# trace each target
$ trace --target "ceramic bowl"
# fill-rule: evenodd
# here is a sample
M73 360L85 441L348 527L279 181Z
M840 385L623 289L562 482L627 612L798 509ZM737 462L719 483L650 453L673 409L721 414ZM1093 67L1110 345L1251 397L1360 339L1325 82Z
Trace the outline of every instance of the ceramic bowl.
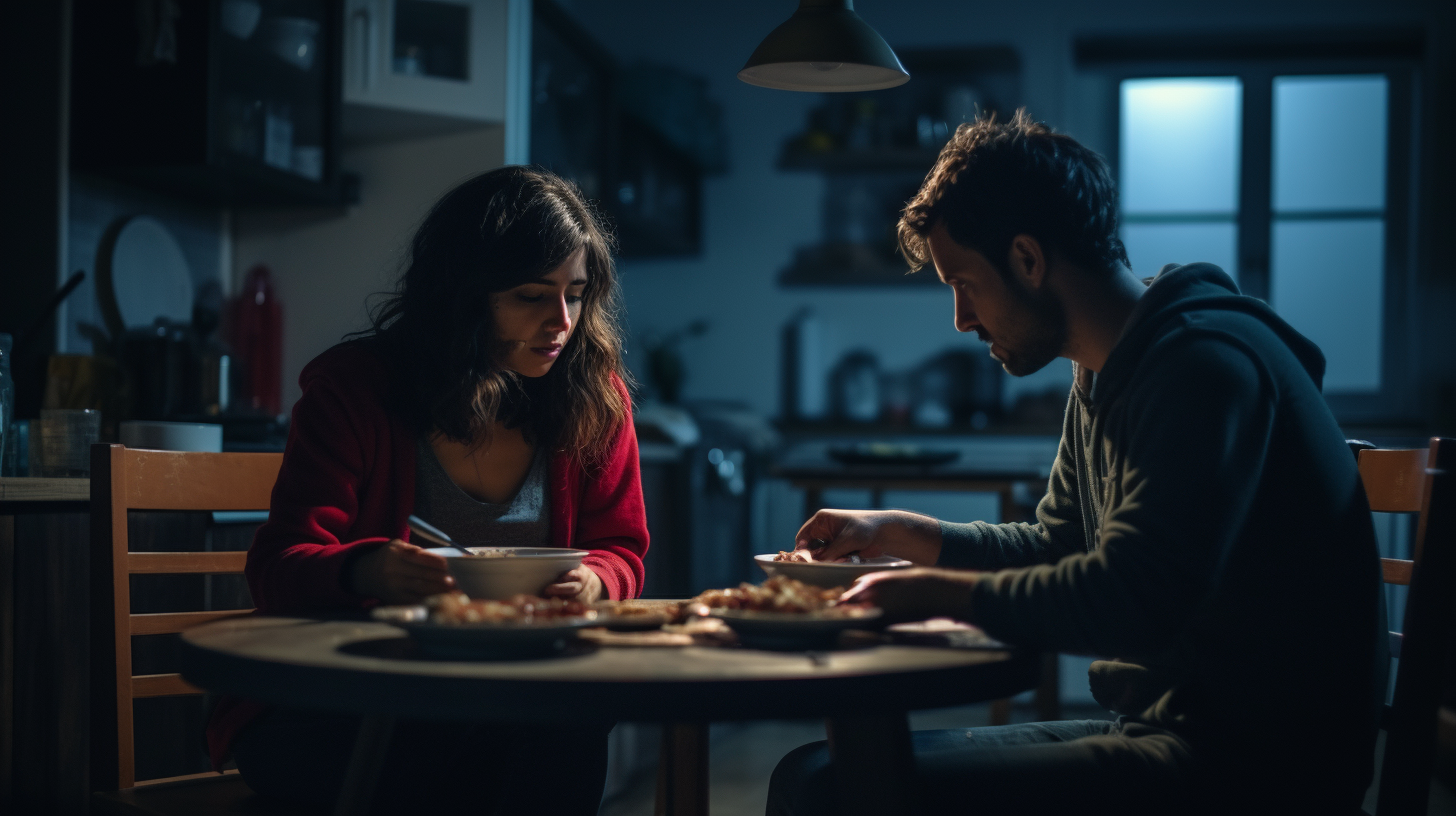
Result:
M563 573L581 565L587 551L564 548L501 547L464 547L469 553L493 552L508 553L501 557L466 556L454 548L433 548L429 550L445 557L458 589L474 599L505 600L519 594L538 596Z

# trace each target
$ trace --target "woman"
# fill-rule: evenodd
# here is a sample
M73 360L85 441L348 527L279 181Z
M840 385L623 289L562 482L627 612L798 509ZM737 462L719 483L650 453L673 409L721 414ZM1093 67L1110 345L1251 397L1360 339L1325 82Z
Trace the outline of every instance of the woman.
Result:
M562 574L544 593L584 601L640 595L648 540L635 441L615 322L616 284L609 237L572 184L541 170L510 166L474 177L444 196L413 236L410 261L393 296L375 311L372 330L323 353L306 367L270 512L249 553L246 576L260 612L284 614L360 609L379 603L412 603L452 587L444 558L409 543L407 519L413 512L461 540L524 546L574 547L589 550L581 567ZM400 723L380 791L386 808L464 809L468 812L595 813L604 781L608 723L583 723L572 729L444 723ZM358 719L263 708L247 701L229 701L216 711L208 734L215 764L232 749L244 779L258 792L291 799L330 801L341 783Z

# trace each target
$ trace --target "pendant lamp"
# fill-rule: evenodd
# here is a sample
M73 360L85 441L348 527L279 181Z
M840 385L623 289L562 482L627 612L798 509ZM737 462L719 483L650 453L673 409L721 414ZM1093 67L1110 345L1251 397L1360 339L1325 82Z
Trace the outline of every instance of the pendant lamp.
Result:
M886 41L853 11L853 0L800 0L799 8L788 20L773 30L759 45L737 77L747 83L774 89L821 92L843 92L876 90L898 86L908 81L910 76Z

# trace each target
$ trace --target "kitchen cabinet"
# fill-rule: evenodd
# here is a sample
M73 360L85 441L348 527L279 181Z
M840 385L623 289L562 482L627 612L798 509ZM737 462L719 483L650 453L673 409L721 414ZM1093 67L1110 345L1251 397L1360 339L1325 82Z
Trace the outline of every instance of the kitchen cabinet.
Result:
M594 201L614 223L622 258L694 256L703 250L702 195L704 177L727 170L727 149L720 106L708 96L706 79L661 64L637 62L622 64L560 5L550 0L535 0L530 49L530 161L576 182L588 199Z
M506 114L512 15L529 14L529 5L505 0L345 0L343 101L345 138L352 143L423 135L505 122Z
M866 93L825 94L825 103L810 112L805 128L784 143L778 162L780 170L819 172L826 177L823 216L825 242L799 248L788 266L779 273L779 284L787 286L852 285L932 285L939 282L933 273L925 270L910 276L897 252L896 227L903 204L914 196L956 126L991 111L1003 122L1019 105L1019 55L1010 47L992 46L964 49L900 52L913 81L896 88Z
M347 183L338 171L339 43L340 0L214 0L210 2L179 3L144 0L133 3L75 0L73 17L71 142L73 167L79 171L218 205L314 205L338 203L347 197Z

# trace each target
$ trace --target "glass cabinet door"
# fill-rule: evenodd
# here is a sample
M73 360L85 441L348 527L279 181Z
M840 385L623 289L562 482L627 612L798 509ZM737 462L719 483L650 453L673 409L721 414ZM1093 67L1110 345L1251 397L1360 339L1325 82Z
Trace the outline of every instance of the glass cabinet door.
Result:
M217 90L213 113L215 124L214 150L222 163L258 164L315 182L323 181L330 135L327 131L329 111L328 62L332 58L325 35L328 5L322 0L224 0L220 5L216 66Z
M344 102L497 123L504 119L507 60L507 34L508 0L348 0L346 5Z

